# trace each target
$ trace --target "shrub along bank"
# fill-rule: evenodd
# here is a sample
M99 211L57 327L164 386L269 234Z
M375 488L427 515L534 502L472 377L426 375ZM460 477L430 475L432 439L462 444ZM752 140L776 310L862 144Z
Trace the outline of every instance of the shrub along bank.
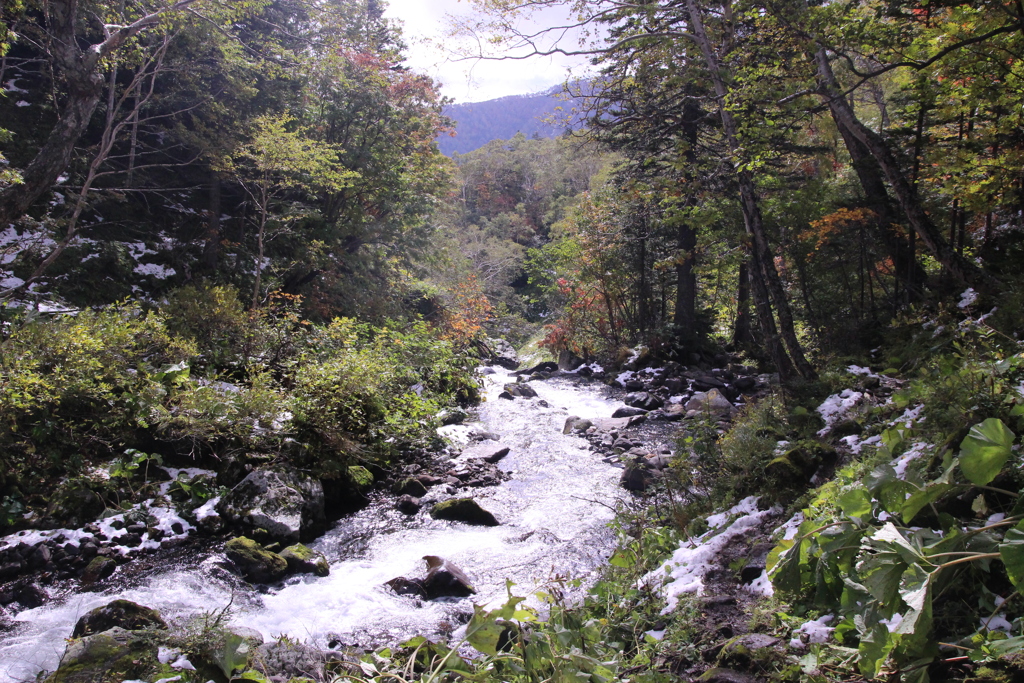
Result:
M231 463L285 464L317 478L365 485L366 467L379 467L430 444L441 408L477 400L472 361L421 323L404 321L374 325L341 318L321 327L300 319L297 300L281 296L257 311L244 311L233 289L190 287L176 292L164 305L150 310L133 303L40 318L7 309L0 351L0 494L3 508L0 529L23 523L26 512L35 511L36 517L55 512L48 496L61 480L90 474L98 466L116 475L111 481L93 478L95 492L107 507L119 507L147 493L137 489L150 463L192 467L206 463L219 470Z

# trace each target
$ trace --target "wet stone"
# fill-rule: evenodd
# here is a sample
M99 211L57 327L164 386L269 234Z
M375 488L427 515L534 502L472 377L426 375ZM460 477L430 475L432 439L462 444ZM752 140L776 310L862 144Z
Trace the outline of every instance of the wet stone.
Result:
M128 600L118 599L88 612L79 619L72 634L72 638L80 638L84 636L103 632L115 627L119 627L129 631L148 629L167 629L167 625L156 610L149 608Z
M408 495L403 495L398 500L396 504L397 509L404 514L409 515L414 515L423 507L419 498Z

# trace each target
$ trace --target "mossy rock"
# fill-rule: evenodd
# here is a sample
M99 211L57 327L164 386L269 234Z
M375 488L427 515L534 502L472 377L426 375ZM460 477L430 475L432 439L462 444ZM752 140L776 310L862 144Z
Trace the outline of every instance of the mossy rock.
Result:
M109 577L116 569L117 565L115 561L109 557L99 556L95 556L89 563L83 571L82 579L82 583L88 585Z
M73 641L68 647L56 671L44 679L44 683L120 683L125 680L146 680L160 667L157 658L157 644L153 638L134 634L116 626L107 631Z
M355 465L357 466L349 466L347 470L349 478L354 485L359 488L368 488L372 486L374 482L373 474L366 467Z
M748 633L736 637L727 642L722 648L718 658L718 663L722 666L741 669L748 669L756 667L760 663L771 660L777 653L775 647L780 641L779 639L765 634L757 633Z
M456 498L436 504L430 511L431 517L442 520L459 521L472 525L491 526L496 526L500 524L493 514L483 508L471 498Z
M72 634L73 639L103 632L115 627L119 627L129 631L149 629L167 629L168 627L157 611L128 600L118 599L88 612L79 619Z
M325 556L321 553L313 550L302 544L295 544L283 550L280 554L286 561L290 572L297 573L311 573L321 577L327 577L330 572L329 564Z
M809 436L823 428L825 423L820 414L814 411L798 406L788 417L789 426L801 433Z
M414 478L407 478L393 484L392 491L397 495L409 495L418 498L423 497L427 492L426 486L420 481Z
M50 503L45 514L46 520L55 526L71 528L78 528L98 518L106 508L104 497L109 493L112 486L109 482L94 481L84 477L77 477L67 480L59 485L50 498Z
M226 555L239 569L246 580L252 583L268 583L275 582L283 578L288 573L288 561L279 554L267 550L255 541L245 537L239 537L230 540L225 545Z

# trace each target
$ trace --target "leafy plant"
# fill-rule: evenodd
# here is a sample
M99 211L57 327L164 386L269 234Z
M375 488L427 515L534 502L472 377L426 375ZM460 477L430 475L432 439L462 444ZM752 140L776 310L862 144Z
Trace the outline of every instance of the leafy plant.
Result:
M925 680L929 663L939 654L933 633L939 608L936 597L965 586L989 586L998 593L1007 578L1016 591L1024 593L1024 510L1015 502L1007 513L978 526L965 526L951 514L934 507L938 501L958 493L973 492L974 499L984 501L982 491L994 491L1020 500L1018 494L989 487L1012 455L1013 434L1000 419L991 418L974 426L962 441L957 457L946 452L940 476L926 481L910 469L899 477L890 461L875 468L859 484L849 473L829 490L823 491L805 512L806 518L792 540L782 540L769 557L770 574L776 588L795 596L811 596L811 602L823 609L837 609L842 619L836 629L838 639L857 643L861 673L874 679L890 666L902 672L905 680ZM893 428L883 435L882 454L891 456L908 435L907 430ZM940 529L908 526L926 508L932 508L931 519ZM955 629L963 629L971 621L960 619ZM975 619L992 615L975 613Z

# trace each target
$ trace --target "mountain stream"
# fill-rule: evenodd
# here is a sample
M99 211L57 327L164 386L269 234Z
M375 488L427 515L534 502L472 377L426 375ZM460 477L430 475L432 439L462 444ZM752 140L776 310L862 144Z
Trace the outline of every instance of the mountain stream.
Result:
M128 576L103 592L79 592L76 585L46 588L51 598L46 605L16 613L9 628L0 632L0 683L33 680L39 671L55 669L78 617L118 597L158 609L168 622L181 624L194 616L229 606L233 624L259 630L266 640L285 636L326 648L342 645L368 647L398 642L417 634L456 633L475 603L498 605L507 595L506 580L514 583L513 593L526 596L550 582L568 577L589 580L613 547L614 537L608 526L619 491L619 470L602 461L580 437L561 434L567 415L592 418L609 417L622 403L606 396L606 388L598 382L583 382L572 376L531 383L539 397L510 401L496 398L505 383L515 379L501 372L486 376L486 401L477 409L479 422L466 427L443 427L454 438L464 437L472 427L500 434L500 443L512 449L500 465L512 478L496 487L472 489L467 493L498 518L500 527L481 527L430 519L429 500L449 497L428 492L423 510L410 518L396 510L389 498L341 520L310 546L328 556L331 571L329 577L298 576L274 586L253 588L225 570L222 554L159 552L148 561L155 569L135 578ZM416 577L425 574L424 555L439 555L460 566L470 577L479 594L467 599L418 600L394 594L382 584L397 576Z

